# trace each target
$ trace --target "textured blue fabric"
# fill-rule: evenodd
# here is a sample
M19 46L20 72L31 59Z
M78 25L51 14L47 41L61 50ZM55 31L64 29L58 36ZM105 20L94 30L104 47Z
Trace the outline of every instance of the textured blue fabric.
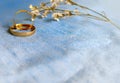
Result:
M32 3L32 4L36 4L38 5L40 4L38 3L42 1L25 0L4 0L0 2L1 13L0 18L1 18L0 23L0 83L120 83L120 55L120 30L117 29L113 26L108 23L93 20L87 19L89 18L76 17L72 17L64 19L63 19L59 22L54 21L50 18L39 20L38 18L35 22L36 30L37 28L36 32L33 36L27 37L17 37L10 34L8 32L9 25L11 25L11 21L15 12L19 9L27 9L28 5ZM80 0L82 1L76 0L77 1L81 3L99 11L99 10L103 10L102 8L96 0ZM28 21L23 21L26 22Z

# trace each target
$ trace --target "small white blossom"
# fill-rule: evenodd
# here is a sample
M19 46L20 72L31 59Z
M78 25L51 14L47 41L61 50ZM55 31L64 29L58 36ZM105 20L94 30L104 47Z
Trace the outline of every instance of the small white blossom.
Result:
M63 14L61 13L53 13L52 18L53 16L54 20L60 21L58 20L63 17Z
M40 15L40 14L39 10L38 10L31 11L31 14L35 14L36 16Z
M76 15L80 15L80 11L77 9L75 9L74 12Z

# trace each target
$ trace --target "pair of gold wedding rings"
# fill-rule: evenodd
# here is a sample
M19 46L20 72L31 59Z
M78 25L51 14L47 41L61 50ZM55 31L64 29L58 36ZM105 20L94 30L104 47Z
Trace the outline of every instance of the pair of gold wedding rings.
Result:
M15 24L9 28L10 33L16 36L23 37L30 36L34 34L36 29L35 30L35 26L31 24Z

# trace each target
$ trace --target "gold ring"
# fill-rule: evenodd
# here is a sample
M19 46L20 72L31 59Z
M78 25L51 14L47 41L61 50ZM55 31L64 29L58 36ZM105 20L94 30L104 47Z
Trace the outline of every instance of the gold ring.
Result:
M33 35L35 32L35 26L34 26L30 24L16 24L12 26L11 26L9 30L11 34L15 35L16 36L24 37Z

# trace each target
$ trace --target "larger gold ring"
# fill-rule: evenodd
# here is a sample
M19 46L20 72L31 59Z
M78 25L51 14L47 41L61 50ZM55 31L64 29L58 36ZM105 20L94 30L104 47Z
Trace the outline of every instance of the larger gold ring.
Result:
M33 35L35 32L35 26L34 26L30 24L16 24L12 26L11 26L9 30L11 34L15 35L16 36L24 37Z

